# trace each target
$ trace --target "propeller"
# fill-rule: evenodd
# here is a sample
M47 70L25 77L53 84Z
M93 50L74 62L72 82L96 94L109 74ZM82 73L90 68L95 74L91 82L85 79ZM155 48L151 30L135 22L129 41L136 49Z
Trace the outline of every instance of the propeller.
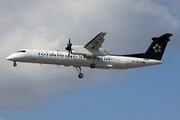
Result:
M69 43L67 43L67 47L65 48L68 52L69 51L68 57L69 57L71 52L72 52L72 47L71 49L72 44L70 40L70 37L69 39Z

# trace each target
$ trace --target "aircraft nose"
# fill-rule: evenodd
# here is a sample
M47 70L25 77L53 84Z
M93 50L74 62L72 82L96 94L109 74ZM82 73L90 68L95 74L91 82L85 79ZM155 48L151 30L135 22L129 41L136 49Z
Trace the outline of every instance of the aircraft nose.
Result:
M13 61L14 57L14 55L11 55L9 56L5 59L12 61Z

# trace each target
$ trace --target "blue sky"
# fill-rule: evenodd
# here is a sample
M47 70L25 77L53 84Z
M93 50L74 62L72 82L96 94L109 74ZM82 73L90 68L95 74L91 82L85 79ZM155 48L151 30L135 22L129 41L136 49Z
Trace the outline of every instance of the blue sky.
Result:
M35 1L23 2L19 0L8 8L9 4L1 0L1 8L0 15L3 16L0 23L1 59L0 97L0 120L23 120L42 119L46 120L51 119L55 120L64 119L68 120L75 119L98 120L102 119L107 120L129 120L133 119L138 120L143 119L150 120L154 119L165 120L171 119L176 120L180 120L180 103L179 86L180 82L179 71L180 50L179 47L180 43L179 38L179 10L177 7L180 3L175 0L168 2L160 0L156 2L152 0L124 1L126 0L118 1L114 0L110 1L71 1L73 0L61 1L56 0L48 1L43 1L39 0ZM11 62L4 60L8 55L22 48L45 49L53 50L59 48L64 49L70 36L74 44L86 44L95 36L100 32L105 30L107 33L103 46L109 53L122 54L145 52L151 42L151 38L160 36L166 32L170 32L174 34L171 38L163 57L164 63L160 65L134 69L126 70L101 70L97 69L83 68L84 77L82 81L77 78L78 72L73 68L60 67L59 69L55 66L18 63L18 67L14 69Z

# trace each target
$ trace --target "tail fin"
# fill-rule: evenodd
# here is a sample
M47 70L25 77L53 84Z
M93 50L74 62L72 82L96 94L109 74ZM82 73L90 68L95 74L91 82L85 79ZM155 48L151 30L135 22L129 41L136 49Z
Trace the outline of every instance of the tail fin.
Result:
M170 40L169 38L174 34L170 34L169 33L165 34L159 37L156 37L152 38L153 42L152 43L144 55L144 58L152 59L161 60L162 57L165 50L167 44Z

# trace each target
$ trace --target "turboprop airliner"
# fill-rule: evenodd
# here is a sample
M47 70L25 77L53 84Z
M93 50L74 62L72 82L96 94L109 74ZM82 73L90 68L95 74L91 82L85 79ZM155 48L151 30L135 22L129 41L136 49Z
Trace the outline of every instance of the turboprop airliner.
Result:
M76 69L79 73L78 77L83 79L83 75L81 71L81 67L86 67L104 69L125 69L141 67L156 65L163 63L161 60L167 44L170 40L169 38L174 34L171 34L167 33L159 37L156 37L152 38L153 41L150 46L145 53L132 54L124 55L114 55L110 54L104 50L101 46L104 41L104 37L106 34L106 32L101 32L94 38L88 43L84 46L72 46L72 44L70 38L66 48L64 49L67 51L63 52L58 50L57 51L39 50L26 49L22 49L11 55L6 58L7 60L12 61L13 61L13 66L15 67L17 66L17 62L36 63L41 64L52 64L57 65L72 66L76 68Z

